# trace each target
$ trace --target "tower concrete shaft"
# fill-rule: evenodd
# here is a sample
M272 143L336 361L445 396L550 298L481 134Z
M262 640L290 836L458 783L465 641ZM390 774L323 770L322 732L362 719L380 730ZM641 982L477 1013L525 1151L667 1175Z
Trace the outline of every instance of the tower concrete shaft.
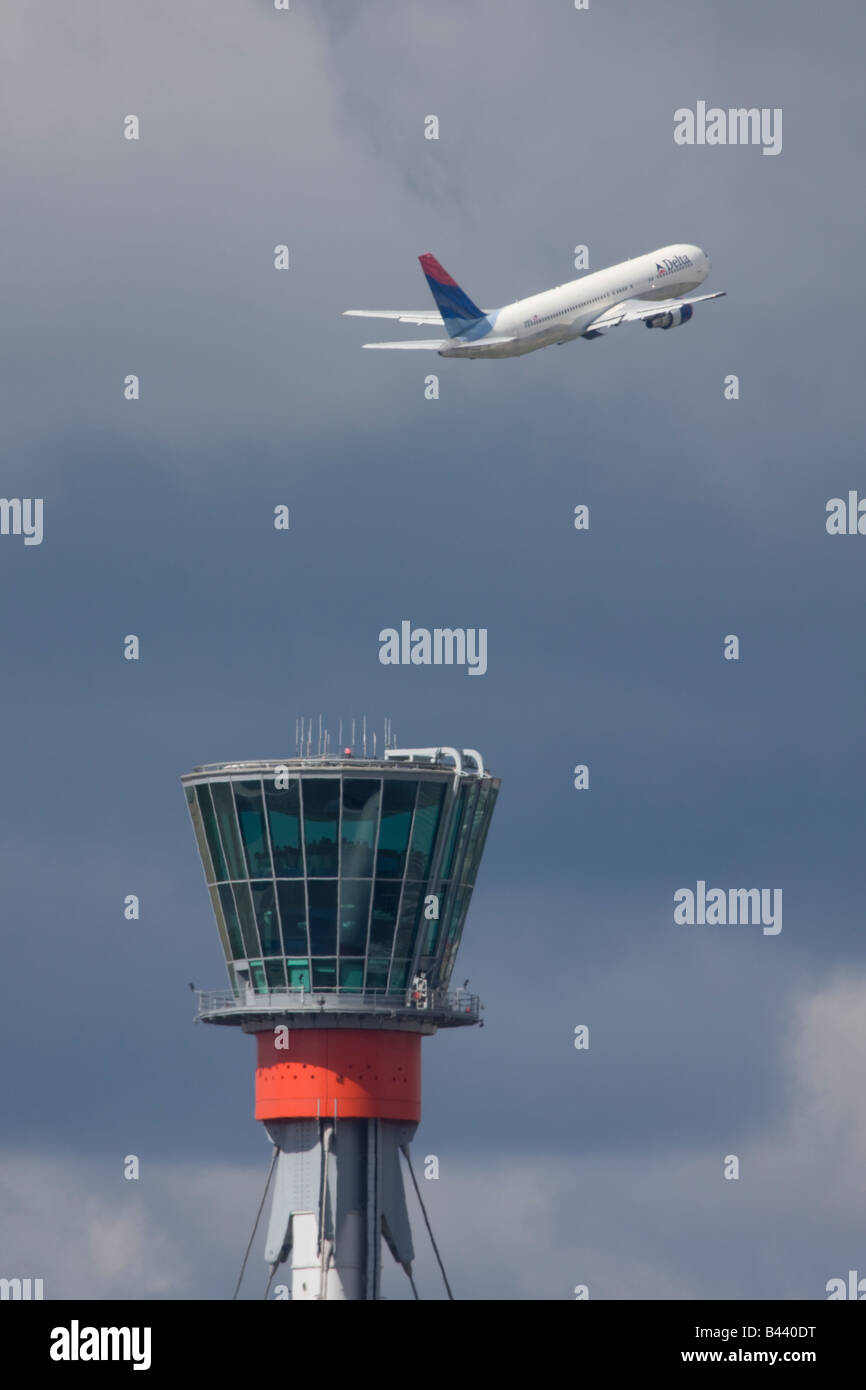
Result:
M291 1268L290 1299L377 1300L380 1296L382 1235L395 1259L410 1274L414 1253L401 1169L400 1149L407 1147L417 1126L381 1119L301 1119L268 1123L266 1129L279 1151L265 1256L272 1273L287 1259Z

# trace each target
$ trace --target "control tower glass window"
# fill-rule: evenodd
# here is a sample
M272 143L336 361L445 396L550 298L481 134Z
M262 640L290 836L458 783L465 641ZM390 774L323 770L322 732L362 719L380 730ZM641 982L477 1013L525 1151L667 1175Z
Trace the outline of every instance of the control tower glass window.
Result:
M406 874L407 878L413 880L425 880L429 870L430 860L438 831L442 805L446 789L444 783L420 782L418 789L411 844Z
M224 882L228 880L228 874L218 832L215 814L213 807L210 788L206 785L200 785L196 790L199 809L205 830L210 859L216 882Z
M357 957L366 954L371 896L371 881L367 879L342 879L340 886L340 905L339 948L341 956Z
M401 878L404 872L406 853L408 846L418 782L401 780L397 781L386 781L384 786L378 843L376 871L377 877Z
M340 800L340 779L324 779L304 778L302 789L306 870L308 878L335 877L338 872L338 831Z
M306 893L303 881L293 880L278 880L277 885L278 902L284 950L287 957L292 957L309 954L307 923Z
M300 803L299 783L297 778L292 778L288 787L276 789L272 781L265 781L265 800L268 818L268 826L273 855L274 872L277 878L303 877L303 856L301 844Z
M370 924L369 945L369 955L379 957L386 955L390 958L393 945L401 889L399 883L377 880L375 887Z
M224 782L211 784L211 789L215 813L230 878L238 881L246 876L246 867L237 824L234 799L230 784Z
M229 884L221 884L218 890L229 939L232 949L233 959L242 959L246 956L241 935L240 924L231 887Z
M441 871L443 879L450 879L456 842L464 818L467 792L467 788L464 784L460 789L458 796L456 810L449 831L447 845L443 860L443 866Z
M249 875L257 879L271 874L271 858L265 823L264 808L260 781L233 784L238 821Z
M373 859L378 821L381 792L381 783L379 779L347 779L343 782L341 836L341 875L345 878L369 878L373 871Z
M317 880L309 880L308 884L309 922L311 953L313 957L336 955L337 931L337 881Z
M235 882L231 886L233 891L245 949L245 953L248 958L257 957L261 954L253 909L249 882Z
M496 788L488 784L480 787L472 822L461 879L464 884L474 885L483 851L496 797Z
M281 941L280 928L277 910L275 886L273 880L257 880L250 883L256 921L263 952L267 956L275 956L281 953Z

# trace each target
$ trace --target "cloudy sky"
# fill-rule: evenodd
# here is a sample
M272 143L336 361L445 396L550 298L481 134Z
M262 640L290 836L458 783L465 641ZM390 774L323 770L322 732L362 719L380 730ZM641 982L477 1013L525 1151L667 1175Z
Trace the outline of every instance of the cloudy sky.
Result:
M486 1028L439 1035L424 1044L425 1113L413 1151L440 1157L440 1178L424 1188L457 1297L568 1300L579 1283L595 1298L823 1298L826 1280L866 1266L861 1174L866 1154L866 939L863 932L863 537L826 534L827 499L863 492L861 59L866 23L857 5L741 0L701 11L686 3L460 0L295 0L286 14L266 0L93 0L84 15L51 0L8 16L0 93L3 146L2 495L45 499L42 545L0 535L3 674L2 921L6 963L0 1149L0 1276L44 1277L46 1297L222 1298L230 1294L268 1166L268 1141L252 1118L253 1042L236 1032L195 1026L188 983L223 988L225 971L178 778L198 762L291 755L297 716L392 718L400 742L478 747L503 784L457 967L484 997ZM574 277L574 247L588 245L590 270L681 240L703 246L726 298L698 309L684 334L630 328L498 364L360 351L361 342L425 331L342 319L344 308L431 308L416 255L432 251L476 301L492 307ZM400 622L488 629L488 670L382 667L377 633ZM697 105L783 109L783 150L675 145L674 110ZM697 884L783 889L783 928L675 926L673 894ZM443 1296L416 1221L421 1296ZM258 1245L244 1291L260 1298L265 1276ZM123 1181L123 1157L139 1155L141 1181ZM386 1295L406 1298L403 1276L388 1270ZM141 400L123 400L126 374L140 375ZM123 920L128 893L141 896L141 921ZM139 635L141 660L123 660L123 638ZM590 766L590 790L573 789L575 764ZM291 508L290 531L273 530L276 505ZM740 661L723 659L726 635L740 637ZM272 268L279 243L290 246L290 271ZM140 117L140 140L122 138L127 114ZM424 399L425 373L439 375L439 400ZM574 1050L575 1025L589 1025L590 1049ZM574 531L577 504L590 507L590 530ZM739 1156L740 1179L724 1180L725 1155ZM439 117L440 140L424 140L426 115Z

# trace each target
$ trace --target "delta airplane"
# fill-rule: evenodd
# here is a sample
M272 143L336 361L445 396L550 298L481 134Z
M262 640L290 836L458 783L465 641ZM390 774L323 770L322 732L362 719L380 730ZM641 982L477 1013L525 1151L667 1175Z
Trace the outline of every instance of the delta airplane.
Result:
M705 281L710 269L710 260L697 245L675 244L491 311L480 310L430 253L418 257L438 309L434 311L344 311L347 316L389 319L444 329L448 337L363 344L364 348L436 350L441 357L500 358L520 356L555 343L560 344L579 338L594 339L621 323L643 321L648 328L668 329L686 323L692 317L694 304L723 296L725 291L695 296L691 293Z

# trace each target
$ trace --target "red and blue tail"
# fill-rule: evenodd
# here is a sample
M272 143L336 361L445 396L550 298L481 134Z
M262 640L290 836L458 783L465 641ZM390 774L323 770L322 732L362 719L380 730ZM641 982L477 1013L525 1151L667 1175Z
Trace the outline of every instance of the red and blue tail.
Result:
M484 312L480 310L431 254L425 253L418 258L437 306L442 316L445 329L450 337L461 335L485 318Z

